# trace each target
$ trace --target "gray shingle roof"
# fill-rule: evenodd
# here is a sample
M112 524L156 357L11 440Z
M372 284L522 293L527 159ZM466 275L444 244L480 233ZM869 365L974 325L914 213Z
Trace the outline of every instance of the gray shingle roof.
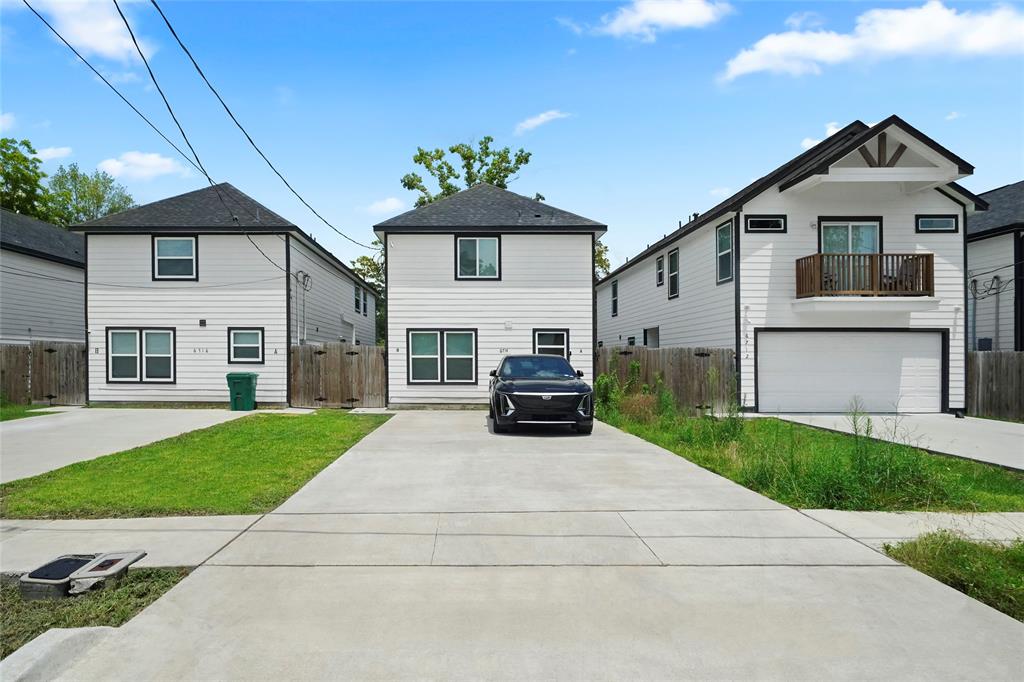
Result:
M213 187L207 187L133 208L125 211L75 225L75 229L98 227L153 228L231 228L236 226L231 213L238 218L237 226L243 228L255 228L294 227L293 224L228 183L221 183Z
M386 220L374 226L375 231L422 231L461 230L484 231L501 229L506 231L547 229L603 232L607 227L603 224L489 184L481 183L453 195Z
M4 209L0 209L0 244L4 248L78 266L84 268L84 237L67 231L49 223Z
M1011 225L1024 225L1024 181L1019 181L984 193L980 195L989 205L989 210L967 216L967 234L972 236Z

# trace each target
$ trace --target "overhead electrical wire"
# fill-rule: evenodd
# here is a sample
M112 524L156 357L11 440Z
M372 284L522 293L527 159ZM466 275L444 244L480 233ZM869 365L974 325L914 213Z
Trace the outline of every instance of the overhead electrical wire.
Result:
M126 288L131 289L148 288L164 290L169 289L178 289L182 290L222 288L234 286L275 281L284 279L285 275L240 282L233 282L210 285L174 286L162 285L149 285L114 283L89 280L89 286L98 286L116 288ZM82 285L83 281L36 273L6 264L0 264L0 270L12 275L37 279L70 283Z

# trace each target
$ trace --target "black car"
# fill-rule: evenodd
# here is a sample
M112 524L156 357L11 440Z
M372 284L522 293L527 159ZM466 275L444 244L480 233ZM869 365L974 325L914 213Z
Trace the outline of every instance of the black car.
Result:
M490 372L490 413L496 433L501 433L520 423L547 424L571 424L579 434L590 434L593 429L593 389L581 379L584 373L574 370L564 357L553 355L511 355L503 358L497 369Z

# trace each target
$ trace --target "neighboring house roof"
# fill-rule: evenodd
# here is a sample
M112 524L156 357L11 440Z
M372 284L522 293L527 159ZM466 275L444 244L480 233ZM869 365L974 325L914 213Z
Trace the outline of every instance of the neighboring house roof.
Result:
M51 224L32 217L12 212L5 209L0 209L0 247L6 249L81 268L85 267L84 248L84 239L81 235L73 233Z
M486 231L574 231L604 233L606 225L486 183L481 183L457 193L386 220L374 226L374 231L389 232L417 232Z
M368 283L302 229L233 186L225 182L140 206L94 220L74 225L71 229L88 234L167 232L235 232L255 234L265 232L292 232L358 284L379 295L377 288Z
M971 214L967 219L967 237L989 236L990 233L999 233L1016 229L1024 229L1024 180L985 192L980 195L989 205L987 212Z

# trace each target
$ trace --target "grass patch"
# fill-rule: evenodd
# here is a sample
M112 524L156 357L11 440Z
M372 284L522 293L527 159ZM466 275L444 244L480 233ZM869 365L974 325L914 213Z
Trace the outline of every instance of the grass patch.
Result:
M890 556L1024 623L1024 539L1019 539L1010 545L973 541L948 531L940 531L921 536L914 540L883 547Z
M387 420L387 415L359 415L333 410L321 410L311 415L257 414L93 460L76 463L60 469L0 486L0 518L110 518L187 515L250 514L271 511L339 455Z
M17 581L0 586L0 658L4 658L34 638L51 628L69 628L99 626L120 626L158 598L188 574L188 569L140 569L130 571L124 579L115 585L76 597L56 600L22 601Z
M36 411L47 407L47 405L29 405L0 402L0 421L5 421L49 414L44 412L38 412Z

